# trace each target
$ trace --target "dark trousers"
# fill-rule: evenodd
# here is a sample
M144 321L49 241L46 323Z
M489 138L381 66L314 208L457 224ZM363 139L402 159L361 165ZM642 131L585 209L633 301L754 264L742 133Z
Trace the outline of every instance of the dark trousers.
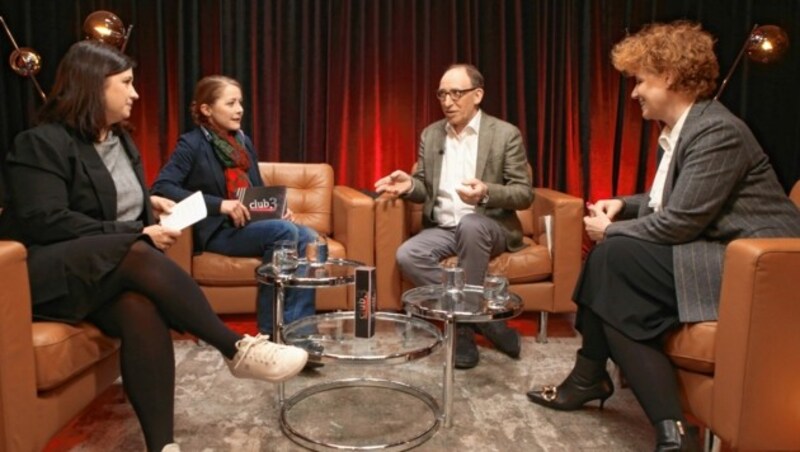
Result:
M663 338L679 324L674 282L671 246L652 243L626 237L612 237L598 244L588 256L573 297L579 307L575 324L583 336L581 355L596 361L604 361L610 357L622 370L630 386L651 422L655 423L667 419L684 420L681 409L679 391L674 367L663 350Z

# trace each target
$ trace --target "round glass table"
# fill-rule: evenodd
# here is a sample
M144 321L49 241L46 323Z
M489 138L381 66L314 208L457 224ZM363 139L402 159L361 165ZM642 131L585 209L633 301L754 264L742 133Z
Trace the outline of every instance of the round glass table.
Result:
M281 430L294 442L314 450L406 450L417 446L430 438L438 431L443 418L438 403L428 392L404 382L386 379L361 377L336 380L309 386L286 398L283 383L277 383ZM356 268L363 264L357 262L331 258L324 267L313 267L302 262L294 273L278 274L271 264L265 264L256 269L258 282L274 286L273 326L277 342L301 346L310 342L322 347L309 347L309 362L346 364L358 366L369 364L398 364L426 357L438 349L442 343L442 335L438 328L425 320L408 315L386 312L375 312L375 334L370 338L355 337L355 314L352 310L320 314L301 319L283 326L284 289L288 287L304 287L323 288L353 283ZM290 415L293 408L314 397L327 392L353 388L373 388L406 395L421 403L430 415L430 422L402 438L395 438L385 442L354 445L320 439L294 423Z
M402 295L402 300L407 313L424 318L443 321L445 326L445 366L443 386L444 423L446 427L452 426L452 409L455 357L455 323L475 323L506 320L514 317L522 313L524 305L522 299L516 294L509 292L506 300L486 299L482 286L466 285L463 291L459 292L445 291L442 285L429 285L408 290Z

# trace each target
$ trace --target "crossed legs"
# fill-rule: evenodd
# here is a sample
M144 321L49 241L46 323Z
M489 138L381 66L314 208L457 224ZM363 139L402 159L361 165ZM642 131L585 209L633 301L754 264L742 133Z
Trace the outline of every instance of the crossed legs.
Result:
M89 320L96 324L104 333L121 339L121 371L125 390L141 424L148 450L158 451L173 440L175 366L170 327L186 330L218 349L226 358L231 359L236 353L236 342L242 337L226 327L211 309L200 289L188 275L166 256L143 241L136 241L115 270L109 274L97 296L109 301L89 316ZM138 292L146 297L118 297L125 291Z

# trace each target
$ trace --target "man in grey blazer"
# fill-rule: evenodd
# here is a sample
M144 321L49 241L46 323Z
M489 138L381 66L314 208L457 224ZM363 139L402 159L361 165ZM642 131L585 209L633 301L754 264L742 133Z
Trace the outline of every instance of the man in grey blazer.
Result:
M520 132L516 127L482 112L479 107L484 94L482 74L472 65L458 64L449 67L441 79L437 93L445 118L426 127L421 134L416 168L412 175L399 170L375 182L377 193L386 192L423 205L423 231L406 241L397 252L397 260L403 274L417 286L440 283L440 260L450 256L458 256L459 264L465 271L466 283L481 285L490 259L507 250L514 251L522 249L522 228L515 211L529 207L534 199L525 151ZM501 351L514 358L519 358L520 336L503 322L475 324L475 328ZM470 325L457 325L456 368L471 368L478 364L479 356Z
M681 21L669 24L652 24L616 45L611 53L614 67L636 79L632 97L640 103L643 117L663 124L658 146L664 151L649 193L599 201L589 207L589 215L583 220L589 237L599 242L588 257L573 297L578 305L577 324L584 337L574 369L562 384L529 391L528 396L534 403L561 410L575 410L592 400L604 401L615 391L604 366L611 357L619 366L656 431L656 451L691 450L698 445L683 417L675 372L662 347L664 336L683 323L716 320L724 254L727 243L740 237L800 237L800 212L784 193L765 154L746 125L712 97L719 68L713 50L714 38L695 24Z

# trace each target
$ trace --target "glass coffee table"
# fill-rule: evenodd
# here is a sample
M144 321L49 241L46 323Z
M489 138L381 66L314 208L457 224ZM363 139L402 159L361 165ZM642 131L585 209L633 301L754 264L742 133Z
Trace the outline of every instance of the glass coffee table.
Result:
M402 300L407 313L427 319L443 321L445 326L445 366L443 386L443 400L444 410L443 415L445 427L450 427L452 423L452 409L455 359L455 323L476 323L506 320L519 315L523 310L523 300L516 294L509 292L507 300L485 300L483 286L466 285L462 292L455 294L445 291L442 285L429 285L408 290L402 295Z
M378 378L359 377L340 379L312 385L286 398L283 383L277 383L281 430L293 441L311 450L405 450L423 443L437 432L442 422L442 415L438 403L429 393L415 386L400 381ZM355 268L363 264L353 261L332 259L323 267L312 267L302 263L293 274L278 275L271 264L264 264L257 269L258 281L273 286L275 291L273 318L276 342L299 345L311 342L323 347L309 351L309 361L328 364L345 364L357 367L382 364L399 364L426 357L438 349L442 343L442 334L436 326L422 319L402 314L386 312L375 312L375 334L370 338L355 338L355 313L351 311L324 313L300 319L288 325L282 325L284 293L286 287L319 288L353 284ZM320 439L309 429L298 425L298 420L291 417L292 410L308 399L330 392L365 388L390 391L421 403L430 420L417 430L379 443L359 444L345 444L339 441L347 439L346 431L342 438ZM351 403L362 403L362 399Z
M298 260L298 267L291 272L281 273L270 263L262 264L256 268L256 278L259 283L271 286L273 290L272 317L273 321L272 330L275 334L271 339L274 343L283 344L285 290L289 287L322 289L354 284L355 269L366 264L353 260L331 258L323 265L311 264L304 258ZM283 383L277 383L279 405L283 405L285 396ZM310 354L309 359L314 361L314 357Z

